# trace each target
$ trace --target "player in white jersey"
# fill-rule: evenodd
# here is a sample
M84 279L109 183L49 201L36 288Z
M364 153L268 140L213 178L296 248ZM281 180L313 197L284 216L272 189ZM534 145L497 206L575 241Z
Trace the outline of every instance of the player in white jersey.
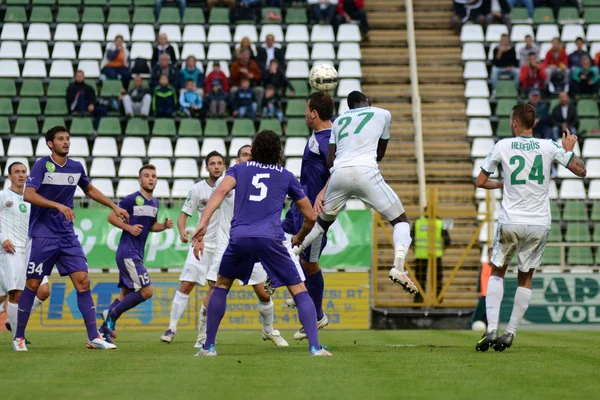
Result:
M18 302L21 293L25 286L27 264L29 257L28 250L28 230L30 210L30 204L23 200L24 187L27 177L26 167L21 162L14 162L8 168L8 178L12 185L7 189L0 191L0 288L8 294L7 314L8 318L6 328L15 333L17 324ZM35 298L32 313L49 295L47 276L45 277Z
M193 246L190 247L180 279L181 284L173 299L169 329L161 337L162 341L169 343L173 340L177 327L177 323L185 311L190 295L196 283L205 286L208 280L209 289L201 307L199 315L198 336L195 347L200 348L204 342L206 335L206 318L208 302L213 291L222 255L228 243L230 226L233 213L233 190L212 217L204 240L205 248L203 255L198 259L194 256ZM203 212L209 198L222 179L222 175L224 171L224 158L220 153L213 151L206 156L206 166L210 178L194 185L187 198L178 221L178 227L180 234L180 238L183 243L188 243L190 232L185 229L187 218L197 211L199 215ZM263 321L263 339L273 341L277 346L284 347L289 345L272 326L274 317L274 305L269 295L265 292L264 283L267 277L265 272L260 264L255 268L249 283L253 287L259 300L258 309ZM244 162L251 157L250 146L244 146L238 152L237 162Z
M292 245L299 245L293 249L298 254L332 225L339 213L343 211L350 197L355 196L373 208L393 226L393 239L395 251L394 267L389 272L390 279L399 284L409 293L414 294L418 293L418 289L404 269L404 262L412 240L410 234L410 225L404 209L397 194L389 187L382 177L377 164L384 157L390 135L391 115L389 111L372 106L370 101L362 92L354 91L347 96L349 110L336 118L329 143L328 162L331 173L328 183L315 201L315 210L319 215L318 222L300 245L294 237Z
M481 166L481 171L476 181L476 187L487 189L503 188L502 208L500 213L491 257L492 271L487 287L486 308L488 323L487 331L476 345L476 351L487 351L491 346L497 351L502 351L511 346L520 323L529 305L532 294L532 278L534 271L540 264L551 225L551 216L548 191L551 178L551 167L554 162L558 162L579 177L586 177L586 169L584 163L573 152L578 138L567 131L563 132L562 147L550 140L540 140L533 137L532 132L535 120L535 108L528 104L520 104L513 107L510 119L513 138L500 140L494 147ZM509 323L503 335L498 338L498 323L501 304L504 290L503 281L506 270L510 261L516 253L518 260L518 287L515 295L513 308ZM500 181L487 179L495 170L501 164L505 179Z

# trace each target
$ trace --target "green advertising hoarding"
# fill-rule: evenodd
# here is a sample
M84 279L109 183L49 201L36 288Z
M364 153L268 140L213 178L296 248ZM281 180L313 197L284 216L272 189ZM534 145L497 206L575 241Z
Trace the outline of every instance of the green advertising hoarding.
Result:
M321 268L370 268L371 264L372 240L372 222L370 210L352 210L341 213L338 219L328 232L328 244L320 261ZM121 230L110 225L106 220L108 209L76 209L75 230L86 254L90 268L99 268L116 267L115 254L121 234ZM150 268L181 268L187 255L188 245L181 242L177 230L173 229L158 233L151 233L146 244L145 265ZM179 209L170 209L164 208L159 211L159 221L163 222L166 217L173 219L175 225L180 213ZM187 229L193 231L197 223L197 217L188 218Z

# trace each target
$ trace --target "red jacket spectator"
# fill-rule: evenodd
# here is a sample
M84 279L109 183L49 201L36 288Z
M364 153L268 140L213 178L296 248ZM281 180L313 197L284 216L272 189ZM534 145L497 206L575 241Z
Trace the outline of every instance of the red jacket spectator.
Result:
M558 57L555 58L554 51L552 48L547 52L545 57L544 64L544 68L546 68L550 65L554 65L563 68L568 68L568 56L564 48L562 45L558 53Z
M337 6L337 14L341 15L345 15L344 6L344 0L339 0ZM357 10L360 10L364 8L364 0L353 0L354 4L354 8L355 6Z
M538 66L533 67L527 64L522 66L520 72L520 80L522 88L524 89L536 87L537 88L544 88L545 83L547 76L545 69Z
M205 80L205 90L204 92L208 94L212 90L212 86L213 82L217 79L221 81L221 87L225 93L229 93L229 83L227 78L220 68L213 68L213 71L209 73ZM218 66L218 62L213 65Z

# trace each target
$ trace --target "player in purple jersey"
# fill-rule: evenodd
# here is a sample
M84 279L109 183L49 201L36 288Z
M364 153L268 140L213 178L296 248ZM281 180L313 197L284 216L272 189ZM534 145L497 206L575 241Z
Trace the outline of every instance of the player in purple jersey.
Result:
M320 347L318 340L315 307L304 285L304 274L295 257L291 256L291 249L286 245L284 232L281 226L281 215L285 198L289 195L305 218L303 226L297 236L304 237L314 225L316 215L297 180L292 173L280 166L282 151L281 141L278 135L272 131L261 131L256 136L252 146L252 160L234 166L227 171L226 176L211 197L207 204L193 238L198 241L195 246L196 254L203 253L203 239L212 215L230 191L235 189L234 213L231 225L229 244L222 258L216 285L208 306L207 335L204 345L198 352L197 356L216 356L214 345L217 331L226 309L226 298L235 278L247 284L256 262L261 262L271 279L274 287L287 286L297 305L299 317L307 334L311 355L326 356L331 354Z
M315 92L308 97L305 110L305 119L307 124L313 131L304 150L302 159L300 183L310 203L314 205L316 198L326 185L330 175L327 159L332 125L331 121L334 108L334 101L330 94L323 92ZM323 234L300 253L300 260L306 276L306 286L309 294L315 305L317 316L317 325L320 330L329 324L328 318L324 313L322 307L324 284L323 276L318 262L327 242L326 234ZM293 203L282 224L284 231L289 234L294 235L302 228L303 216ZM306 338L305 330L301 329L294 334L294 339L301 340ZM296 308L292 298L285 301L289 307Z
M104 340L97 330L95 306L91 295L87 261L81 245L74 231L73 222L76 216L73 210L73 200L77 185L91 198L112 209L118 218L129 222L129 214L110 200L90 183L82 164L67 157L70 146L70 137L66 127L56 126L47 131L45 137L46 143L51 151L51 155L38 160L33 167L25 189L24 200L31 204L28 247L29 257L26 286L19 299L18 324L13 343L14 351L27 351L25 343L25 332L36 293L44 276L50 276L55 264L61 276L69 275L76 290L78 307L83 317L88 334L87 349L113 349L117 346Z
M119 271L119 281L118 286L121 290L121 294L103 314L104 322L100 331L110 343L116 336L116 322L123 313L135 307L153 296L153 288L146 268L143 263L146 242L150 232L159 232L173 228L173 221L167 217L162 224L157 221L159 202L152 194L157 182L156 166L148 164L140 168L138 181L141 189L122 199L118 205L130 214L129 224L124 222L111 213L107 219L110 224L123 230L116 253L116 261Z

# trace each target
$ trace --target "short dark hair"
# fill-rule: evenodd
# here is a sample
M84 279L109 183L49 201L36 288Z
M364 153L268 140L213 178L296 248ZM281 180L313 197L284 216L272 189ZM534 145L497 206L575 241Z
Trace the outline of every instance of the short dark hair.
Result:
M281 163L282 153L282 145L280 137L273 131L269 130L262 130L255 137L252 146L252 160L265 165L278 165Z
M190 79L192 78L188 79L187 79L185 83L186 83L187 86L187 83L191 82L195 84L195 83L194 79Z
M577 37L575 41L575 42L580 41L584 42L585 43L584 39L581 37Z
M62 126L55 126L51 128L45 133L45 137L46 143L51 141L52 143L55 138L56 134L63 132L69 133L66 127Z
M243 76L242 78L241 76L240 83L246 81L250 82L250 80L247 76Z
M11 163L8 167L8 173L9 175L12 174L12 168L17 165L23 165L25 168L25 165L21 162L17 162L19 161Z
M537 53L535 52L529 52L528 55L528 57L531 57L532 55L536 57L537 59Z
M116 35L114 41L115 41L120 38L123 42L124 41L124 37L123 36L119 34L120 35Z
M508 39L508 34L504 33L502 35L501 33L501 38L507 37Z
M525 129L532 129L534 124L536 115L536 111L534 106L530 104L523 103L515 105L512 109L512 118L518 121L521 126Z
M142 172L145 170L154 170L156 173L156 167L152 164L146 164L142 166L139 171L139 176L141 179L142 175Z
M317 112L317 113L322 121L332 120L334 109L334 101L332 96L327 92L322 91L318 91L310 94L307 99L309 109Z
M367 96L361 92L359 91L353 91L347 96L347 101L349 109L353 109L358 107L359 105L364 104L368 104L369 100Z
M223 164L225 161L224 156L220 153L217 151L210 151L212 152L208 153L205 159L205 162L208 167L209 160L213 157L219 157L223 160Z
M251 148L253 146L249 145L244 145L240 147L237 153L237 158L240 158L242 153L243 149L249 147Z

